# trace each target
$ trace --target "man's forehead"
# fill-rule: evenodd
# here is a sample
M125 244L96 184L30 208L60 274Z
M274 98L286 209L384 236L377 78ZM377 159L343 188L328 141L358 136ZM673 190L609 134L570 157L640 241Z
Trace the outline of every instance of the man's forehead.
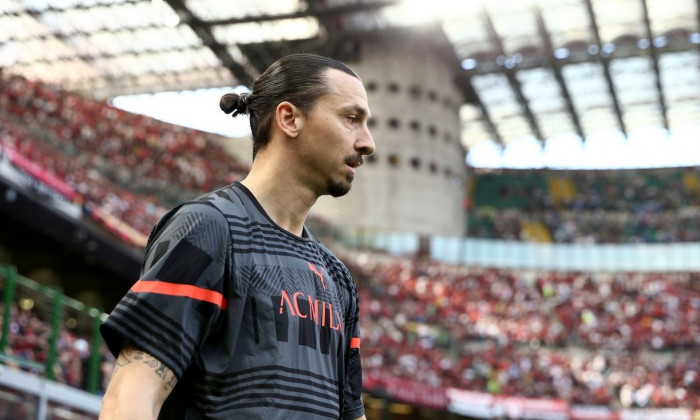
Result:
M361 81L356 77L336 69L330 69L327 75L329 82L329 90L327 95L333 97L333 100L340 101L340 106L344 109L352 110L362 114L369 115L369 111L366 91Z
M336 69L329 69L326 73L326 77L329 83L331 90L339 94L345 94L355 92L365 97L366 97L366 92L363 84L361 80L355 76Z

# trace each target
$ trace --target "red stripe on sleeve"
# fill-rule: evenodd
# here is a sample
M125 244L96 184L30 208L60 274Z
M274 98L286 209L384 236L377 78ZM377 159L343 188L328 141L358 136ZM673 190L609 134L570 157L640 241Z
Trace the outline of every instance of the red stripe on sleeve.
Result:
M138 293L142 293L146 292L174 296L182 296L212 303L225 310L227 302L225 297L221 293L214 291L191 285L166 282L154 280L155 281L149 281L140 280L132 286L131 291Z
M360 349L360 343L361 339L357 337L353 337L350 341L350 348L353 348Z

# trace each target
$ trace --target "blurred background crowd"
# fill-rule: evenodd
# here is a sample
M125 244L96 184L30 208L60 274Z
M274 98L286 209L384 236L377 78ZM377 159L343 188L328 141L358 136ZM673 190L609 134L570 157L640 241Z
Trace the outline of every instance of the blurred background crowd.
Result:
M416 257L391 257L380 252L347 252L340 255L354 273L361 299L365 381L369 390L397 377L437 387L452 387L496 394L561 399L574 403L623 407L700 407L700 273L568 272L529 271L459 266ZM233 160L204 134L121 111L104 104L17 76L1 75L0 80L0 144L3 157L24 158L67 186L68 198L93 214L95 207L145 236L165 210L184 200L244 177L248 167ZM507 171L472 173L466 205L469 213L468 237L562 243L659 243L700 241L700 171L697 167L615 171ZM47 361L51 328L47 315L32 305L12 304L6 364L32 370L14 359L43 364ZM88 356L93 346L90 336L69 325L60 325L54 376L60 382L85 389ZM99 389L103 391L115 360L101 347Z

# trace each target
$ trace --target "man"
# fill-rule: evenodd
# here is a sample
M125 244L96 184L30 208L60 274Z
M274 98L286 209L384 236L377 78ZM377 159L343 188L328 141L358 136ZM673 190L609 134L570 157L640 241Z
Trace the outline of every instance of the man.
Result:
M313 237L303 224L309 210L320 195L340 196L347 193L362 156L372 154L376 146L366 124L370 115L365 89L357 75L342 63L316 55L295 54L276 61L255 81L250 95L225 94L220 105L226 113L249 114L253 138L253 165L247 178L173 209L158 222L150 236L139 282L135 283L102 326L102 334L118 361L104 399L100 419L235 419L365 419L361 393L360 337L357 292L346 267Z

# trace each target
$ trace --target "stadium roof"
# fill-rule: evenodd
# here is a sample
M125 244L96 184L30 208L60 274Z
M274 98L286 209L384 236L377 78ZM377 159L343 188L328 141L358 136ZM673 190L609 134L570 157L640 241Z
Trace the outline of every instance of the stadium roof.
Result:
M613 130L626 135L634 130L654 127L671 130L700 121L700 0L491 0L487 1L413 0L267 0L263 1L203 0L3 0L0 4L0 66L9 71L62 86L100 99L129 94L226 86L247 85L278 56L297 51L316 52L344 59L353 52L346 42L358 34L389 28L409 29L428 25L442 29L454 52L455 73L465 95L463 141L467 147L487 138L505 144L529 135L541 141L570 132L583 139L600 131Z

